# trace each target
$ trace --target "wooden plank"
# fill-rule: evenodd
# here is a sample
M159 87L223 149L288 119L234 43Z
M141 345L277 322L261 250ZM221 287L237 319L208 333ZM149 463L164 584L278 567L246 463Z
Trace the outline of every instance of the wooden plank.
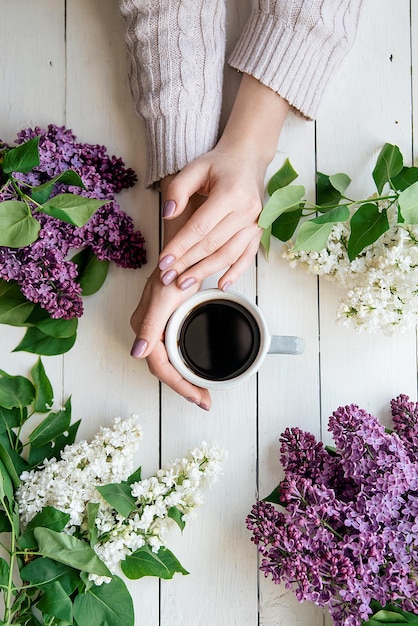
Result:
M318 299L316 278L292 269L281 256L282 245L276 240L272 240L268 262L261 252L258 256L258 302L265 315L272 334L298 335L306 340L305 354L296 356L278 355L269 355L259 374L258 454L259 498L267 496L278 483L282 475L278 439L286 427L296 425L319 435L319 418L320 414L319 393L318 346ZM259 585L260 593L260 624L266 626L291 624L297 626L308 624L315 626L322 624L322 613L312 604L299 605L292 592L274 584L260 573ZM299 174L301 183L305 185L309 197L313 197L315 164L314 157L314 125L290 115L279 142L280 149L271 167L272 171L278 170L287 156Z
M166 388L162 387L162 455L165 463L205 440L209 442L216 441L229 452L229 458L225 466L225 473L218 484L205 494L205 505L197 511L196 519L188 523L183 535L174 532L170 546L191 575L187 578L177 577L161 587L161 624L165 626L175 626L179 623L186 624L227 624L238 623L243 626L253 626L257 618L257 566L244 521L253 500L256 465L256 379L252 379L236 388L212 391L213 405L211 411L207 413L183 400ZM249 297L255 297L254 269L245 276L234 288Z
M110 152L122 157L126 163L138 173L139 181L133 189L122 193L117 198L121 205L132 217L145 236L149 255L149 265L137 270L123 270L112 267L103 289L85 300L85 314L80 323L78 340L73 350L64 357L64 388L74 393L73 397L75 414L86 416L81 428L81 436L89 437L116 416L128 417L132 413L139 414L144 433L144 443L138 455L138 464L142 465L144 478L159 468L159 382L150 375L146 363L133 360L129 354L134 337L129 324L129 320L158 254L158 238L159 224L158 193L144 188L145 153L141 121L135 115L127 77L126 54L124 40L124 24L114 0L95 0L87 3L82 0L75 0L67 4L67 123L76 133L80 140L106 145ZM159 624L159 585L157 579L146 578L127 583L133 597L138 623Z
M354 182L349 188L350 194L365 197L373 192L371 173L378 153L385 142L397 143L407 160L411 152L411 91L410 73L409 2L405 0L394 5L390 0L383 2L374 0L364 4L355 46L347 57L341 70L330 85L317 124L317 155L318 169L326 173L347 172ZM416 374L415 335L413 331L389 339L382 333L360 334L354 330L342 328L334 322L339 293L332 283L321 282L320 290L321 342L321 394L323 426L326 432L328 415L340 405L353 402L387 419L390 399L399 393L405 393L416 398Z
M12 2L0 0L0 21L4 25L2 39L2 57L0 65L0 92L1 96L0 119L0 138L5 141L13 142L18 132L24 128L37 126L46 127L50 122L62 124L64 120L65 95L65 66L64 27L65 23L64 0L39 0L36 5L36 10L28 10L28 3L23 0ZM11 353L24 336L24 329L0 325L0 368L14 375L19 374L27 375L37 360L38 356L23 352ZM44 357L43 361L56 393L56 404L62 403L61 364L61 357ZM36 417L29 422L34 428Z
M165 462L203 440L218 442L230 453L223 478L205 497L206 503L181 537L174 538L175 553L191 573L189 578L178 577L169 583L163 583L161 591L161 626L176 626L180 624L239 624L243 626L254 626L257 620L257 563L245 526L245 517L253 500L256 466L256 380L254 378L239 387L212 393L213 405L209 415L181 399L163 386L162 391L162 454ZM249 13L250 2L227 2L227 52L233 45ZM221 126L225 123L239 82L239 75L226 66L224 85L224 103ZM256 295L255 269L253 266L233 288L255 301ZM205 282L205 287L216 286L216 279Z

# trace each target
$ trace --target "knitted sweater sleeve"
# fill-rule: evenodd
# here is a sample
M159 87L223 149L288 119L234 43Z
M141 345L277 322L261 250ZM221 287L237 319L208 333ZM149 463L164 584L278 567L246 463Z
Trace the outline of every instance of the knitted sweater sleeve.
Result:
M128 51L129 79L137 113L144 120L147 151L147 165L146 184L150 185L168 174L178 172L189 162L211 149L216 141L222 100L222 84L225 49L225 11L224 0L119 0L119 9L126 22L125 37Z
M282 96L302 115L311 119L315 117L319 103L329 78L338 66L353 43L362 0L253 0L251 14L242 34L228 60L229 64L237 70L250 74Z
M225 0L119 0L120 10L126 21L126 40L129 56L129 77L136 109L145 124L148 169L145 182L150 185L168 174L178 172L190 161L211 149L216 142L222 99L222 84L225 48ZM229 59L229 64L237 70L252 75L287 100L297 112L308 118L314 118L324 89L330 76L351 46L355 35L361 0L252 0L252 13Z

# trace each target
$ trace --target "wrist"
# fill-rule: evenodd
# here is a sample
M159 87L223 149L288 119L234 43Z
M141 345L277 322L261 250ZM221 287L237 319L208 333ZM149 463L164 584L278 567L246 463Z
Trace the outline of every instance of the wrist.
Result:
M252 158L266 168L273 158L276 151L280 133L290 107L289 103L276 93L253 77L247 74L243 74L241 83L229 118L224 131L218 143L218 147L223 150L244 153Z

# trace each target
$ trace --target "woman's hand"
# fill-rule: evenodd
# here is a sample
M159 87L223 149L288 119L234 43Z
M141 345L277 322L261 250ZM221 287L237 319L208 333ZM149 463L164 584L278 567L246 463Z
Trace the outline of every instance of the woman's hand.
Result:
M136 358L146 357L150 372L180 395L205 410L209 410L211 406L211 399L208 390L197 387L182 378L169 361L164 342L164 329L171 314L191 293L186 294L177 288L175 284L165 287L160 281L158 267L148 280L137 308L131 318L131 325L137 337L132 347L131 355ZM200 285L196 285L192 292L197 291Z
M220 140L214 149L189 164L177 176L164 178L161 182L163 206L165 244L159 258L159 264L148 281L138 306L131 319L131 324L136 336L131 353L136 358L147 358L151 373L178 393L207 411L212 403L208 389L198 388L182 378L169 362L163 339L165 326L172 312L187 298L199 289L203 279L226 268L217 285L224 290L239 278L252 261L258 249L261 231L257 224L259 214L262 208L264 179L266 168L274 156L280 131L290 106L279 96L251 76L244 74L230 117Z
M270 89L251 76L244 74L230 117L221 138L215 148L189 164L176 176L172 178L166 189L163 213L166 223L182 214L190 198L195 194L206 196L206 200L162 250L159 259L162 284L167 285L175 282L180 289L186 290L211 275L225 269L217 285L222 289L226 289L242 275L252 261L257 251L262 231L257 224L264 197L264 179L266 170L275 153L280 132L289 109L288 103Z
M159 258L160 277L163 284L168 285L175 282L180 290L186 290L221 270L226 270L218 282L220 289L226 289L241 276L251 263L257 251L262 231L257 224L259 214L262 208L264 170L251 156L242 150L235 150L231 147L218 144L214 149L186 166L168 185L165 196L170 199L164 205L163 214L167 221L180 215L192 196L197 193L207 198L163 249Z

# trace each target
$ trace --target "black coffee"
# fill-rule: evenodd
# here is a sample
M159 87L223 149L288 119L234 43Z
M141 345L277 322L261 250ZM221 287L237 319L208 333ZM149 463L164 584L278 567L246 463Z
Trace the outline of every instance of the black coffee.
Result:
M189 313L182 326L179 336L179 348L186 365L196 374L209 380L228 380L236 377L245 371L256 359L260 346L260 331L257 323L249 311L238 303L221 299L215 299L197 306Z

